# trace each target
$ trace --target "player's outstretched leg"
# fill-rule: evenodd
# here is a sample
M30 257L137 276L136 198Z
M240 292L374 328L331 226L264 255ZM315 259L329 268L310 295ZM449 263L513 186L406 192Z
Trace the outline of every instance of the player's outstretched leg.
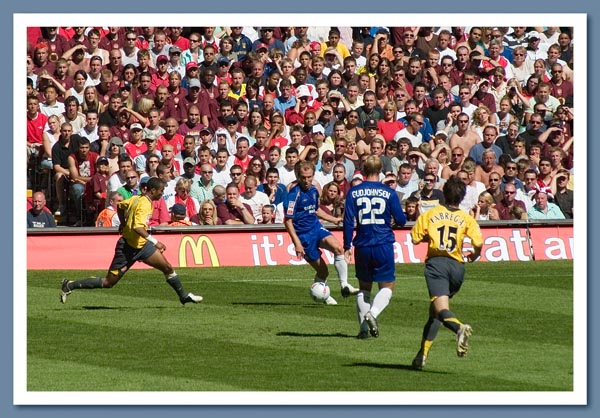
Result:
M88 278L75 281L70 281L64 278L61 284L61 289L59 294L60 298L60 302L64 304L67 302L67 297L71 294L73 290L78 289L94 289L103 287L103 278L99 277L92 277Z
M203 299L203 297L186 291L181 283L177 274L174 272L166 276L167 282L175 291L178 294L181 304L185 305L187 303L200 303Z

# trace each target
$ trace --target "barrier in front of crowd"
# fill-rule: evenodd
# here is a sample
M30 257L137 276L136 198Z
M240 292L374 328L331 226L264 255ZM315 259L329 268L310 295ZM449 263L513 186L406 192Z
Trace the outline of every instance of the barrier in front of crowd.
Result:
M153 235L167 246L166 256L174 267L262 266L287 265L303 265L306 261L296 258L293 244L282 225L256 226L157 227L152 230ZM116 228L51 228L41 230L29 229L27 233L27 268L31 270L61 270L65 269L96 270L106 269L111 261L118 236ZM482 222L481 227L485 243L481 261L527 261L532 259L531 248L536 260L574 259L573 221L527 223L523 221L508 222ZM395 258L396 263L419 263L425 260L426 244L413 245L410 238L410 223L403 228L396 231ZM333 228L332 232L342 243L342 232L340 228ZM325 259L332 264L334 255L324 250ZM137 263L133 268L148 268L144 263ZM527 224L531 233L531 247L527 234ZM470 247L466 242L465 249Z

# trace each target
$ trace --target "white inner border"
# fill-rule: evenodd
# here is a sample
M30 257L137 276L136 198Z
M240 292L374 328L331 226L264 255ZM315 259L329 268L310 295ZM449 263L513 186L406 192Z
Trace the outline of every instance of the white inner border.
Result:
M156 14L48 14L14 14L14 149L13 168L14 188L13 205L15 232L13 239L14 292L13 297L14 321L13 347L14 351L13 402L17 405L97 405L100 399L103 405L384 405L464 405L466 400L471 405L585 405L587 400L587 217L585 196L587 188L587 122L587 25L587 14L394 14ZM293 26L299 22L311 22L312 26L404 26L419 24L425 26L457 26L469 23L473 26L539 26L573 26L577 54L575 102L577 145L575 156L577 190L576 196L577 215L574 224L575 247L574 278L574 325L573 370L574 388L572 392L469 392L466 398L463 392L437 392L433 398L430 392L369 392L360 397L361 392L100 392L27 392L27 298L25 189L27 180L23 174L23 136L26 119L25 77L26 31L27 26L69 26L73 23L85 26L132 26L132 18L136 22L135 26L151 26L164 27L166 21L185 27L209 26L224 23L228 26L260 26L266 21L277 22L279 26Z

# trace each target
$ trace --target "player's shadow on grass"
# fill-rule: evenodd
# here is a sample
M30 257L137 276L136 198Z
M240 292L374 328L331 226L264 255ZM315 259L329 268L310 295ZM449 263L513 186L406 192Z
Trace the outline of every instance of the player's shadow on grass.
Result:
M307 333L287 332L280 332L276 334L277 336L298 337L325 337L346 338L356 338L356 336L339 333Z
M416 372L425 373L448 374L447 372L434 371L425 369L426 370L414 370L411 365L399 364L389 364L370 362L355 362L345 367L367 367L381 369L407 370Z
M180 306L169 307L165 306L152 306L142 307L120 306L80 306L82 310L124 310L137 310L160 309L181 309Z
M294 306L299 305L301 304L295 303L271 302L233 302L230 304L234 305L238 305L257 306Z

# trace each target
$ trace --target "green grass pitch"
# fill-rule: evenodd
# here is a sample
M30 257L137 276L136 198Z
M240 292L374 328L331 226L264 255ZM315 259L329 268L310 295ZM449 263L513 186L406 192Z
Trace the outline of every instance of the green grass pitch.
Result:
M181 306L175 294L157 270L131 270L114 289L74 291L65 306L59 303L58 295L61 278L77 279L105 272L57 271L28 271L27 288L27 391L477 391L573 391L573 265L572 261L537 261L468 264L465 284L450 306L459 319L472 325L474 331L467 358L457 358L454 334L442 327L422 372L409 369L419 345L429 303L421 264L397 266L397 287L389 306L379 318L380 337L357 341L358 328L354 298L342 299L333 267L330 266L330 286L339 306L315 305L308 292L314 274L309 266L177 269L185 288L205 297L201 304ZM350 281L355 285L354 267L350 265Z

